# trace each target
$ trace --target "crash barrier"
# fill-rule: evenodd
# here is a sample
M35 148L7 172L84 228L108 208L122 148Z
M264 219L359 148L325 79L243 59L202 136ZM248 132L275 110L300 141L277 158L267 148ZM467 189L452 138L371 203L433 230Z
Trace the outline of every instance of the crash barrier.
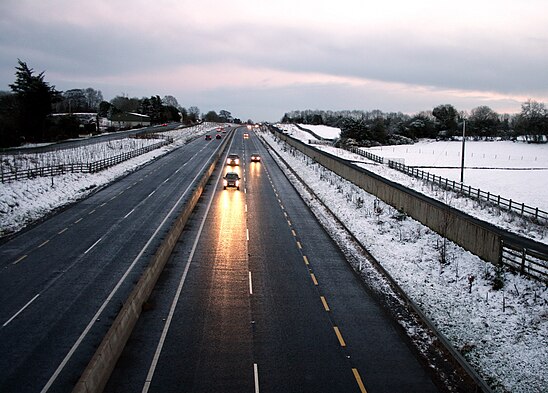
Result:
M61 164L36 168L31 168L23 170L13 170L6 171L0 165L0 179L2 183L39 177L45 177L61 175L69 173L95 173L103 170L135 157L149 152L174 142L171 137L167 137L152 145L142 147L138 149L89 163L83 163Z
M232 132L229 138L225 138L217 153L211 158L207 167L197 184L194 192L153 257L151 261L125 302L109 330L74 388L72 393L97 393L102 392L124 348L141 313L143 306L149 297L181 234L203 191L221 156L233 134Z
M343 159L317 149L291 137L281 132L275 128L271 128L277 137L311 158L321 165L347 180L353 183L383 201L427 226L442 236L450 240L483 259L496 265L502 263L515 270L517 264L509 261L508 257L503 257L503 251L511 247L534 257L526 259L519 271L544 280L548 280L548 246L544 244L511 233L468 215L439 201L419 193L400 184L393 182Z

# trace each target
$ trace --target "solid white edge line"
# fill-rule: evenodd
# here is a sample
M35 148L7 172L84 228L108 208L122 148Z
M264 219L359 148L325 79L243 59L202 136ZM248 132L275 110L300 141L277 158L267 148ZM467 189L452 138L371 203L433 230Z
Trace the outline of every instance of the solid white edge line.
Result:
M6 326L13 320L22 312L35 300L40 296L40 293L36 295L28 302L15 314L8 320L1 326L4 327Z
M84 254L86 254L94 248L102 239L102 237L100 238L92 245L85 251L84 250Z
M124 219L131 215L135 210L135 208L133 209L123 217Z
M254 379L255 393L259 393L259 380L258 371L258 367L257 363L254 363Z
M209 201L198 231L198 233L194 242L182 276L178 287L174 297L159 341L143 386L142 393L147 393L149 389L164 345L174 314L178 302L188 273L189 268L199 241L210 209L220 181L223 170L221 171L218 177L212 194Z
M207 161L193 179L180 197L170 210L152 235L139 253L135 258L124 274L120 279L105 301L90 321L82 333L48 381L40 393L44 393L48 391L68 362L76 350L97 320L107 305L112 299L125 280L136 264L165 223L190 189L194 184L196 180L203 172L208 163Z

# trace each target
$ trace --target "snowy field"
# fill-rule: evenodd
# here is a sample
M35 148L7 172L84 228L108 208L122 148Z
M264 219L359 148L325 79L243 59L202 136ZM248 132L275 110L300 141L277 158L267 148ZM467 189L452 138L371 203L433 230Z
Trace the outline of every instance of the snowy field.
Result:
M493 290L494 267L449 241L446 261L442 264L441 251L442 238L421 224L409 218L401 219L394 209L328 171L322 169L308 158L297 152L293 155L289 149L266 133L260 133L314 191L375 257L452 344L471 364L496 392L547 392L548 381L548 289L545 284L505 272L505 287L501 290ZM412 336L417 333L412 328L408 335ZM310 202L311 198L303 194L304 199Z
M504 141L492 142L471 142L466 143L464 183L502 197L543 210L548 212L548 144L540 145ZM548 243L548 227L544 225L536 225L525 219L521 219L496 207L461 197L456 193L432 187L430 183L409 176L399 171L389 168L387 164L379 164L359 155L332 146L314 145L314 147L350 161L372 172L448 204L477 218L510 231L543 243ZM411 145L389 146L365 149L373 154L390 159L395 159L408 165L421 167L422 170L452 179L460 180L460 153L463 142L439 142L428 140ZM310 134L297 129L294 125L283 125L288 135L309 144ZM459 169L447 169L455 166ZM424 168L434 166L438 168ZM471 167L484 169L471 169Z
M465 160L464 183L471 186L511 199L548 212L548 144L529 144L521 142L501 141L492 142L480 141L466 141L465 146ZM462 145L462 141L445 141L441 142L425 140L411 145L388 146L363 149L373 154L392 160L398 160L408 166L418 167L427 172L453 180L460 181L460 174Z

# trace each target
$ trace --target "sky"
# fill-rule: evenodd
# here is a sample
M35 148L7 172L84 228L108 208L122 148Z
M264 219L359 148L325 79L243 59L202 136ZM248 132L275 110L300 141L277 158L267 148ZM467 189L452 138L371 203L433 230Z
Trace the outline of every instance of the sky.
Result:
M102 92L107 101L119 95L131 97L174 96L183 107L197 106L202 112L226 110L242 120L279 121L288 111L311 109L334 110L379 110L412 114L450 103L460 111L467 111L484 104L501 113L519 113L522 103L531 99L548 104L548 0L414 0L341 0L335 1L313 0L154 0L0 0L0 90L9 90L9 84L14 82L18 58L38 73L44 71L46 81L60 90L91 87Z

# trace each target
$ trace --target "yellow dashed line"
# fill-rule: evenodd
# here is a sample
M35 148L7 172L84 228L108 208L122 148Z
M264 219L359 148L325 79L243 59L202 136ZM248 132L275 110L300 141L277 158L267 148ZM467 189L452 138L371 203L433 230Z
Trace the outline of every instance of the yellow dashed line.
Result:
M318 283L318 282L314 274L315 273L310 273L310 275L313 281L314 285L316 285L317 287Z
M356 368L352 368L352 373L353 371L354 376L359 387L361 393L367 393L367 392L363 383L360 375L357 369Z
M294 237L296 237L297 236L295 231L292 229L291 232Z
M341 346L344 347L346 346L346 344L342 336L338 327L336 326L334 326L334 329L338 339Z
M17 264L26 258L29 255L24 255L22 256L18 259L11 264L15 264L13 265Z
M322 303L324 307L325 311L329 312L330 310L330 309L326 300L324 296L320 296Z
M308 258L304 255L303 254L303 259L305 264L308 265L309 265L309 263Z
M302 246L300 242L298 240L297 243L297 247L300 249L302 249Z

